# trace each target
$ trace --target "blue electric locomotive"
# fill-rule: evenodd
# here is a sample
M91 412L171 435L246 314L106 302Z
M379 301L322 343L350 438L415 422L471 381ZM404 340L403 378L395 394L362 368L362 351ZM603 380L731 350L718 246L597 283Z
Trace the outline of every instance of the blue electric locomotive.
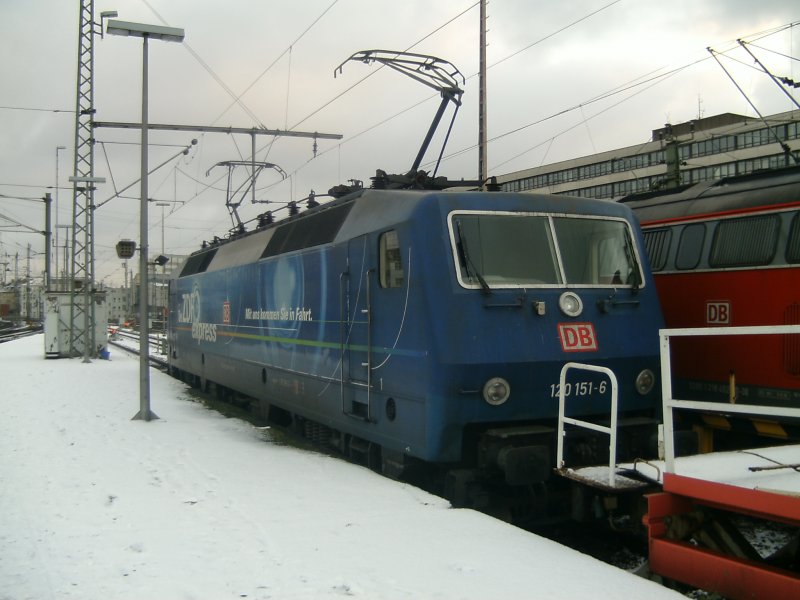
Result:
M464 482L494 477L516 486L545 482L554 468L555 422L558 412L560 370L567 360L609 367L619 380L620 423L653 422L659 398L657 329L662 325L660 307L632 212L622 204L570 197L490 192L367 190L357 191L292 217L198 251L190 256L171 282L168 335L171 372L193 382L233 390L255 400L262 412L290 416L293 422L348 454L363 454L371 464L396 477L413 463L431 463L452 469L458 489ZM602 420L609 415L611 386L603 374L578 371L564 383L570 414ZM607 441L583 444L571 459L602 463Z

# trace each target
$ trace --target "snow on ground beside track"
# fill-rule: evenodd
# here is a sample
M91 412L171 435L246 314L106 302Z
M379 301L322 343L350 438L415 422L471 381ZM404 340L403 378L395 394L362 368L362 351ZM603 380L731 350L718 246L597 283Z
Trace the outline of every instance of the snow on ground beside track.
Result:
M681 598L677 593L474 511L452 509L445 500L337 459L277 444L263 431L237 419L226 418L195 401L181 383L156 370L151 373L152 409L161 419L149 422L130 420L138 410L138 359L112 348L111 360L84 363L79 359L45 360L41 334L0 345L1 418L0 426L0 599L182 599L355 597L369 599L545 598L552 599Z

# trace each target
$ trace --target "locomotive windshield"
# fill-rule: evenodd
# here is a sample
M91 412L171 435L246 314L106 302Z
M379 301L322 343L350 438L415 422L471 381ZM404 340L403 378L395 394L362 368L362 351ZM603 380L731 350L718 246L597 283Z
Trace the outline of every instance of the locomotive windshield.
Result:
M621 219L577 216L498 212L455 212L450 215L451 238L460 282L466 287L487 289L492 288L546 286L599 286L638 287L642 280L629 224Z

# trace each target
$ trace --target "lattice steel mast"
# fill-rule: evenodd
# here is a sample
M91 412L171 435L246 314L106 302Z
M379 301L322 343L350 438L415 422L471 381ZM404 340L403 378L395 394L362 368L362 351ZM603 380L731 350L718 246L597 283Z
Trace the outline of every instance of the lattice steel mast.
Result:
M74 147L73 192L72 238L69 288L71 297L70 307L70 355L75 356L83 354L85 359L91 355L94 349L93 333L94 315L92 304L88 298L93 279L93 227L92 210L94 189L91 181L94 177L93 166L94 143L92 122L94 113L93 98L94 62L93 58L94 8L93 0L80 0L78 51L78 62L76 94L76 110Z
M98 25L94 19L94 0L80 0L79 16L78 59L76 94L76 106L73 174L70 178L73 184L73 201L71 258L69 272L70 279L69 288L70 295L69 354L73 356L83 355L85 360L97 356L98 349L95 342L95 310L91 295L94 285L94 184L103 180L94 177L94 138L93 134L94 104L94 36ZM101 12L101 19L116 16L116 12Z

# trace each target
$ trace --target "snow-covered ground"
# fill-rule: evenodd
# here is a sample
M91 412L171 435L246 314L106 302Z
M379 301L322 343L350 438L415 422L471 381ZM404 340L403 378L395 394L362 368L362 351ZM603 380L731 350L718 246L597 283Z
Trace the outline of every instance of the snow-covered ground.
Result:
M271 442L269 432L221 415L192 400L184 385L161 373L151 372L152 409L161 419L149 422L130 420L138 410L138 359L113 348L110 361L45 360L41 334L0 345L0 599L135 599L314 598L347 596L369 599L543 598L564 599L681 598L675 592L474 511L452 509L446 501L337 459Z

